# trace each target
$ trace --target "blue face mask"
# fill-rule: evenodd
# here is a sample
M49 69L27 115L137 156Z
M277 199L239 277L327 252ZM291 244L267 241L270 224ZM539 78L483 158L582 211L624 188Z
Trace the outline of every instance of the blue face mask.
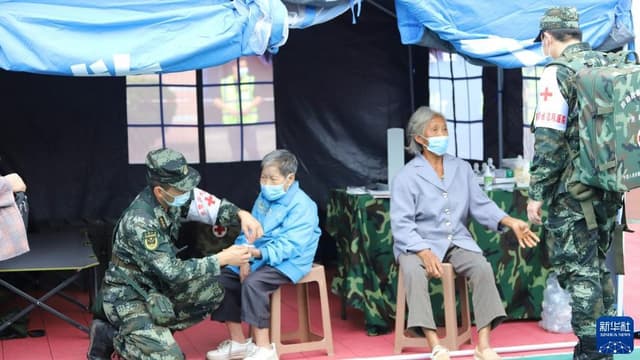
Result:
M448 146L448 136L437 136L425 138L424 136L420 136L428 140L428 145L426 146L427 150L439 156L441 156L446 153Z
M274 185L262 185L261 183L261 190L262 194L266 199L270 201L274 201L282 197L286 194L286 190L284 188L284 184Z
M165 199L165 203L170 206L175 207L180 207L187 203L189 201L191 193L189 190L188 192L178 195L172 195L167 192L163 189L161 190L168 196L173 198L173 201L170 202Z

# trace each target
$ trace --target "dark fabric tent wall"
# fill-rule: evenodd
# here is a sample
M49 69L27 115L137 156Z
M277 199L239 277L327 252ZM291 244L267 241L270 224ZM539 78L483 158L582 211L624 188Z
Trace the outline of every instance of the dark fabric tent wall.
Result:
M318 202L322 223L325 217L326 202L330 189L352 185L361 186L377 181L386 182L386 128L403 127L412 111L409 68L409 52L406 46L401 45L395 19L370 7L353 25L350 12L327 23L302 30L292 30L288 41L274 59L274 71L278 146L289 149L298 155L301 163L298 172L302 187ZM413 63L420 63L412 77L425 79L426 49L420 48L413 52ZM322 258L333 258L333 242L324 232L318 253ZM418 104L426 104L426 85L413 94Z
M0 155L3 165L3 172L15 171L22 175L28 187L27 191L31 205L31 220L37 223L57 219L73 220L106 216L116 216L130 198L132 186L139 186L142 179L136 180L127 164L127 142L125 84L123 78L82 78L60 77L1 71L0 76L0 95L2 99L2 129L0 133Z
M323 203L329 188L362 185L378 181L386 182L386 129L394 127L404 127L413 110L408 69L410 52L400 44L394 19L374 9L370 9L358 19L357 25L352 25L350 15L337 18L332 23L292 32L287 44L275 58L275 85L278 144L301 155L303 186L314 195L315 199ZM426 65L426 48L420 48L413 52L414 62L420 62L423 82ZM421 91L415 95L417 104L426 104L426 87L419 85Z

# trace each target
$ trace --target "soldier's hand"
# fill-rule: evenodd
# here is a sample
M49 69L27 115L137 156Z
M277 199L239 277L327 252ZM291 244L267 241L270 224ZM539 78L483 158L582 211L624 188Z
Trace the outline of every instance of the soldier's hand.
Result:
M215 255L217 258L220 266L230 265L234 265L239 266L248 263L251 257L249 249L247 246L237 245L232 245Z
M240 278L240 282L242 283L246 277L250 274L251 270L251 267L249 263L247 263L240 266L240 274L239 272Z
M10 173L12 174L5 175L4 178L8 181L12 188L13 193L14 192L25 192L26 190L26 185L23 180L19 175L15 173Z
M429 278L440 278L443 273L442 263L438 258L430 249L425 249L418 252L417 254L421 259L426 272Z
M248 242L252 243L263 235L263 229L260 223L248 212L244 210L240 210L238 213L238 217L240 218L242 230Z
M527 206L527 215L530 222L537 225L541 225L542 223L542 208L543 202L541 201L529 200Z

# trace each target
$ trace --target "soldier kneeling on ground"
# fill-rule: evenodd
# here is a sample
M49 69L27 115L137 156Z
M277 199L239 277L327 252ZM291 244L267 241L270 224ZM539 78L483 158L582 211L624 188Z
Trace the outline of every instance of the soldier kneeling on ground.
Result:
M264 232L259 222L249 213L224 199L220 199L196 187L201 179L198 171L188 165L183 155L170 149L159 149L148 153L146 159L148 184L123 213L115 227L113 242L113 255L103 281L99 297L96 302L98 313L91 326L91 340L87 356L89 360L108 359L113 355L127 359L185 359L172 334L178 330L182 330L199 322L219 306L224 295L224 290L217 280L221 267L228 265L240 266L249 262L250 254L247 246L231 246L216 254L202 258L182 260L177 257L175 244L182 221L197 221L213 225L217 223L224 226L239 225L250 243L261 237Z

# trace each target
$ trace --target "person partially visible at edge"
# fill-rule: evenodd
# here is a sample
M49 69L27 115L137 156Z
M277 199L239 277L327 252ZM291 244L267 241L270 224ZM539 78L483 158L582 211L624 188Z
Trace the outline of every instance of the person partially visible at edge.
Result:
M241 125L254 124L259 121L259 105L263 102L263 98L256 94L256 76L251 74L249 64L246 58L243 57L231 62L229 74L220 80L220 97L213 98L213 105L221 111L221 120L222 124L228 125L243 124ZM242 159L259 159L260 157L257 145L259 141L256 130L245 130L242 134L242 139L229 135L229 146L231 150L231 159L238 162Z
M232 61L231 72L220 80L220 97L213 100L214 105L222 111L222 124L239 124L241 119L244 124L250 124L258 122L258 107L262 102L262 97L255 95L255 76L249 73L248 60L243 58ZM240 114L240 105L242 108L242 118ZM240 89L236 86L229 85L239 84Z
M105 275L101 291L105 321L95 320L91 329L91 340L88 359L102 359L108 352L107 348L111 339L117 357L128 359L160 359L165 360L184 359L184 355L172 335L174 331L184 329L201 321L220 304L224 295L224 290L218 279L222 267L228 265L243 265L249 261L250 255L247 247L234 245L214 255L186 260L178 259L175 244L183 220L204 222L212 225L216 223L226 226L239 224L249 243L261 238L263 231L261 225L250 213L225 200L197 188L200 178L198 171L188 165L183 155L170 149L160 149L149 152L146 157L147 176L148 184L123 213L114 230L113 256Z
M4 176L0 176L0 261L9 259L28 252L29 250L26 228L23 218L16 204L14 194L20 192L26 192L26 185L20 176L15 173L11 173Z
M539 241L537 235L531 230L526 222L509 216L492 201L478 185L470 164L447 153L448 137L447 123L443 115L423 105L413 113L407 126L408 151L415 155L393 179L391 191L390 213L394 255L404 278L408 308L407 325L410 329L424 333L427 342L432 351L432 358L438 360L450 359L448 349L439 344L428 288L430 278L440 278L443 272L442 263L447 262L451 264L456 273L469 279L476 325L478 332L478 342L473 355L476 360L493 360L501 358L490 346L490 332L507 317L496 284L493 270L467 227L471 216L481 224L498 232L508 226L513 231L521 247L534 247Z
M610 246L618 210L621 206L621 194L608 192L582 185L576 179L580 169L574 168L572 152L579 153L578 106L576 100L576 89L572 81L573 71L563 65L550 65L545 68L540 79L541 89L532 128L535 136L534 155L530 170L531 178L527 211L529 220L535 224L542 224L542 208L545 202L549 212L544 224L549 236L549 258L561 286L570 293L572 307L572 328L579 341L574 350L574 359L611 359L612 356L599 353L596 348L596 320L601 316L615 316L615 300L612 279L605 263L606 254ZM541 42L544 55L560 60L585 59L593 54L590 45L582 40L577 9L573 7L552 7L545 11L540 21L540 31L535 41ZM580 199L589 198L594 210L597 227L589 231Z
M251 249L253 262L237 267L227 267L221 272L220 281L224 286L226 295L221 306L213 313L212 319L225 322L231 338L222 342L217 349L208 352L206 356L208 360L246 359L253 360L277 360L278 356L274 344L270 343L269 329L270 323L270 296L281 284L296 283L310 271L317 248L320 232L317 205L300 187L296 177L298 162L294 154L286 150L276 150L263 157L260 179L261 192L255 202L252 211L253 216L259 220L265 231L264 236L256 241ZM244 335L241 322L248 323L251 327L253 337L247 339ZM241 246L248 243L244 235L240 235L234 244Z

